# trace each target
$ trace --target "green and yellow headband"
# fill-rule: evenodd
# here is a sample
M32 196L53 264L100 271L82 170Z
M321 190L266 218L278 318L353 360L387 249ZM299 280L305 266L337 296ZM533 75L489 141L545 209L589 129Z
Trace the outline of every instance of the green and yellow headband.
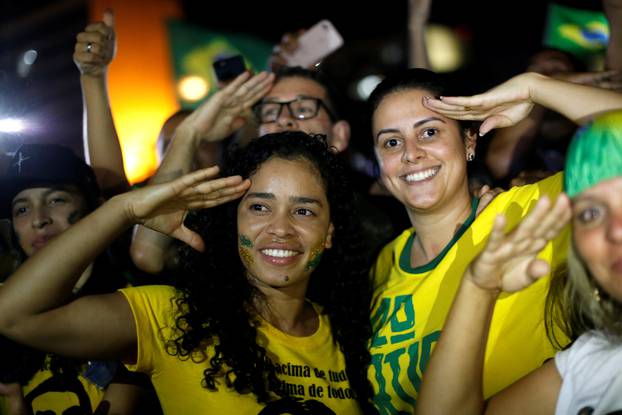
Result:
M618 176L622 176L622 109L599 116L576 132L569 147L566 158L565 173L565 191L571 198L602 181Z

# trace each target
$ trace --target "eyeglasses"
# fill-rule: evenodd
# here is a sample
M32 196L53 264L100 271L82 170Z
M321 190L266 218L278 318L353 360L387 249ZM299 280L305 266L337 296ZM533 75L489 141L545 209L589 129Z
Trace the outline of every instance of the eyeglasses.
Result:
M284 106L287 106L290 114L293 118L300 120L305 120L313 118L318 115L320 108L324 108L331 120L335 121L335 116L321 99L308 97L300 97L293 100L285 102L271 102L269 101L257 103L253 108L256 117L259 123L269 123L276 122L282 112Z

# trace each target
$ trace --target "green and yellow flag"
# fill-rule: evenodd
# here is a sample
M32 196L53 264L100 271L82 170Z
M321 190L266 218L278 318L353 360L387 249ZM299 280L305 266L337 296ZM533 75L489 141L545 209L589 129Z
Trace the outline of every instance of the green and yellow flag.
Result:
M171 51L173 59L173 69L175 77L178 82L185 77L194 76L203 79L207 84L209 90L213 92L217 83L212 67L212 63L218 56L239 54L244 56L246 67L256 72L265 69L273 47L271 43L247 35L228 33L215 32L178 20L172 20L167 22ZM185 100L178 94L181 105L185 108L195 108L199 103Z
M576 9L551 3L549 6L548 14L544 37L544 45L563 50L572 53L580 58L587 59L596 54L602 53L606 48L609 37L609 29L607 20L603 12Z

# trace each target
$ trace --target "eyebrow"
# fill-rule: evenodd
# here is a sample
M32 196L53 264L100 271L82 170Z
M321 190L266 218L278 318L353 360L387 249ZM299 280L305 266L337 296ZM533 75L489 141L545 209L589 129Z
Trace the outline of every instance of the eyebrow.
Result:
M320 200L313 198L301 196L292 196L289 198L291 202L303 204L314 204L323 207L323 205L320 201Z
M275 195L271 193L261 192L255 192L251 193L247 193L244 198L245 199L253 198L268 199L276 199Z
M267 97L261 100L260 102L265 103L280 103L291 102L300 99L318 99L324 101L324 99L319 97L312 96L306 95L297 95L294 99L285 101L281 100L280 100L276 97Z
M290 196L289 198L290 202L294 203L305 204L314 204L323 207L321 201L315 198L304 196ZM256 198L263 199L276 200L276 196L272 193L262 192L254 192L252 193L248 193L243 199Z
M71 193L71 192L61 187L52 187L45 191L41 194L41 198L45 199L46 198L51 194L55 192L60 191L67 193ZM28 202L28 198L22 197L17 199L16 199L11 203L11 207L14 207L16 204L24 202Z
M430 122L437 121L441 122L445 124L446 124L446 121L440 118L436 117L429 117L418 121L413 124L413 129ZM399 129L395 128L388 128L386 129L381 129L376 135L376 139L377 141L380 136L380 135L388 133L399 133L400 131Z

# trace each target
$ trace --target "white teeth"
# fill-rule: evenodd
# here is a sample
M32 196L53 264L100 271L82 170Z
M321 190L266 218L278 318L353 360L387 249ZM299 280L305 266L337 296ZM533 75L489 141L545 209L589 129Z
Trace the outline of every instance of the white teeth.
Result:
M436 167L422 171L410 174L405 177L406 182L417 182L422 181L428 178L433 176L437 173L439 169L440 168Z
M295 251L290 250L272 249L265 249L261 250L262 253L268 256L284 258L285 257L291 257L297 254L297 252Z

